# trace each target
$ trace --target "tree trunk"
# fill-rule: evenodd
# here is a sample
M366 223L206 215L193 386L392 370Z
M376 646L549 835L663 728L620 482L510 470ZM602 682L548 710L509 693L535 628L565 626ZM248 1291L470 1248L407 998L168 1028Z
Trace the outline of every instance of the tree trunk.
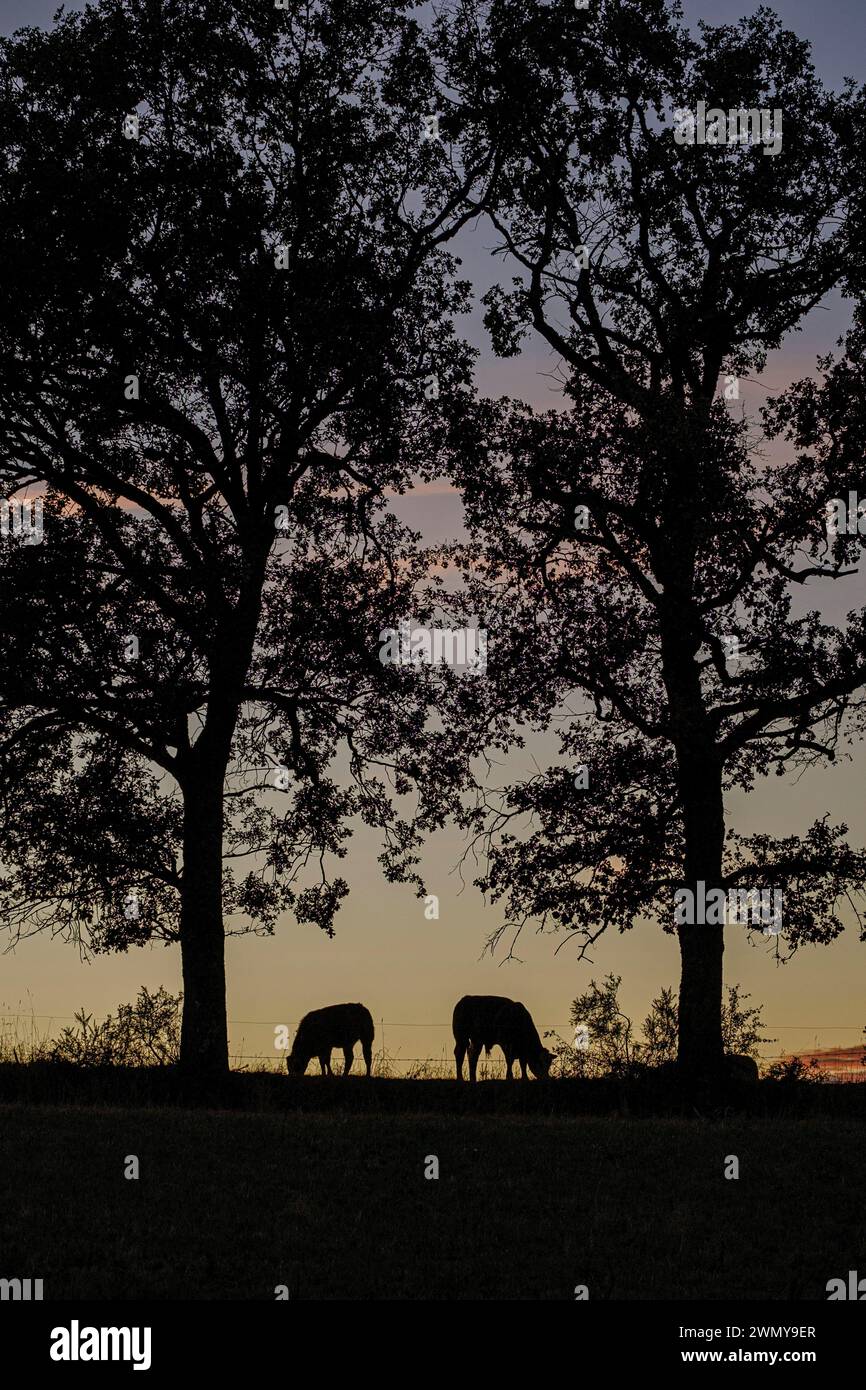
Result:
M711 890L722 887L724 812L721 761L707 714L696 657L701 642L691 615L690 593L671 609L662 630L663 666L672 720L684 830L684 887L692 891L695 909ZM678 1032L678 1062L683 1071L699 1079L718 1075L723 1055L722 1025L724 926L697 921L678 927L681 957Z
M703 925L680 927L681 976L679 997L678 1062L683 1071L698 1076L713 1076L717 1074L724 1050L722 1041L721 1020L723 985L723 928Z
M228 1073L228 1054L224 931L222 904L223 798L225 767L218 764L183 780L184 818L180 932L184 996L181 1035L180 1065L184 1071L201 1075L219 1075Z
M231 757L233 740L259 621L266 559L273 536L272 526L262 530L256 555L247 563L242 593L223 629L214 636L209 662L210 691L204 728L195 744L187 749L178 778L184 801L183 862L180 925L184 1002L181 1035L180 1069L196 1076L226 1076L229 1071L226 998L225 951L222 892L225 778Z
M706 638L704 617L699 604L698 549L703 503L700 484L711 402L707 399L681 411L672 422L668 408L661 409L656 423L660 453L670 459L668 486L663 502L662 538L654 556L655 569L663 588L659 607L663 678L668 699L684 837L683 887L692 891L695 908L711 890L721 888L725 831L722 759L702 684L699 654ZM696 1080L718 1077L724 1053L722 1027L724 926L697 921L678 927L681 957L678 1032L679 1069Z
M684 1071L708 1077L717 1073L723 1056L722 1021L724 926L698 921L678 928L681 958L678 1035L678 1060ZM715 756L686 745L679 749L680 783L683 806L685 838L685 886L693 892L695 908L711 890L721 888L724 833L724 817L721 768Z

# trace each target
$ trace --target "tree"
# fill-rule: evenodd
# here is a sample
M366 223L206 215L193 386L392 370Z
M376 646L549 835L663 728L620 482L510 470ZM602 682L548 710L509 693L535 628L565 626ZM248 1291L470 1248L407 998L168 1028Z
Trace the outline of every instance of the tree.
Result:
M530 7L506 2L462 7L438 35L474 158L498 140L503 169L483 200L515 277L486 294L488 330L497 353L512 356L530 331L550 346L570 409L537 413L513 403L466 412L453 435L453 475L463 489L472 541L485 547L482 563L468 551L469 603L496 619L483 705L463 705L477 752L487 737L506 743L505 710L542 728L567 700L560 765L510 788L497 806L487 792L466 824L490 837L491 856L480 884L509 903L507 922L518 929L529 919L565 927L588 943L611 924L623 931L645 916L671 930L676 891L785 890L785 941L829 940L843 928L838 908L863 881L864 858L823 818L801 837L740 836L726 826L725 797L764 774L832 760L848 714L861 709L866 653L862 612L836 624L799 601L800 592L856 575L862 535L827 535L827 507L862 479L863 351L858 335L819 386L798 388L770 405L762 425L740 414L734 393L833 286L849 283L856 250L856 151L864 129L862 96L824 91L801 42L764 9L738 26L705 26L694 40L665 4L609 0L577 14L565 5ZM691 1072L714 1072L722 1056L723 919L677 922L682 967L678 1015L680 1062ZM736 123L711 122L717 143L687 142L699 114L719 108ZM757 142L739 139L748 112L768 113ZM779 462L780 442L805 451ZM525 814L536 828L520 836L514 829Z
M470 363L449 322L466 298L443 246L471 216L465 195L486 173L486 163L464 170L430 123L433 75L423 36L399 0L298 4L101 1L81 14L60 16L52 31L23 30L0 48L0 451L7 490L45 506L43 545L3 544L2 612L7 645L2 685L3 917L19 933L47 928L109 950L160 937L181 942L184 1002L181 1064L219 1072L227 1067L224 924L269 931L283 907L329 931L347 885L327 874L326 856L342 857L355 815L383 830L386 856L412 876L411 834L392 806L391 790L410 791L411 749L424 730L424 683L378 660L379 629L403 615L422 563L384 503L435 455L437 398L463 386ZM321 882L296 887L308 863L321 868ZM340 784L331 773L339 757L349 774Z

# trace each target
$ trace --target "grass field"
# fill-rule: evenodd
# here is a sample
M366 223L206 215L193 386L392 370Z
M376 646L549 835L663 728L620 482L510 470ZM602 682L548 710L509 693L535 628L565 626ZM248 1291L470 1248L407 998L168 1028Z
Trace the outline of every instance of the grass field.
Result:
M0 1225L0 1277L42 1277L45 1298L273 1299L277 1284L299 1299L573 1299L576 1284L588 1285L590 1299L728 1298L824 1300L827 1279L866 1268L866 1216L863 1201L864 1123L842 1118L643 1119L614 1116L317 1112L241 1113L234 1111L65 1107L0 1105L0 1161L5 1180ZM726 1155L739 1158L740 1179L724 1179ZM139 1159L140 1179L124 1179L126 1156ZM424 1179L428 1155L439 1160L439 1180Z

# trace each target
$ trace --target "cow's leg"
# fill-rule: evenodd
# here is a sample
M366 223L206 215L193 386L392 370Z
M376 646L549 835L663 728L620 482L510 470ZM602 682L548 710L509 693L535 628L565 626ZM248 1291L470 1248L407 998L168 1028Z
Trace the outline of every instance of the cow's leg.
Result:
M462 1081L463 1077L463 1065L466 1054L466 1044L457 1042L454 1049L454 1054L455 1058L457 1079Z
M322 1075L331 1075L330 1062L330 1051L319 1053L319 1059Z
M519 1060L520 1062L521 1074L521 1078L524 1082L528 1079L527 1070L525 1059L521 1057Z
M470 1042L468 1050L468 1061L470 1081L474 1083L477 1079L476 1074L477 1063L483 1046L480 1043Z
M345 1076L349 1074L353 1060L353 1049L354 1045L347 1047L343 1047L344 1063L344 1070L343 1075Z
M370 1077L372 1062L372 1043L367 1041L362 1041L362 1048L366 1071L366 1075Z
M513 1064L515 1059L513 1055L507 1052L506 1051L505 1056L507 1068L506 1071L506 1079L510 1081L514 1080L513 1073Z

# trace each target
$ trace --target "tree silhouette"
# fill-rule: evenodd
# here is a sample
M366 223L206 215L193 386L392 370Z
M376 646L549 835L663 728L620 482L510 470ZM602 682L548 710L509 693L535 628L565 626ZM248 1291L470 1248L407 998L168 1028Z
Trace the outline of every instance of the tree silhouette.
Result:
M855 573L862 536L827 536L826 505L862 481L864 359L859 334L819 388L804 385L770 405L763 425L747 420L731 396L831 288L849 283L856 257L856 152L864 127L862 97L827 94L813 73L806 47L764 9L738 26L705 27L694 40L664 3L601 2L588 12L502 3L467 8L438 34L474 158L499 141L504 165L485 202L514 280L487 293L487 325L497 353L512 356L527 333L536 332L553 349L570 410L537 414L514 403L467 413L455 428L453 472L464 492L472 536L486 548L481 566L470 550L470 604L498 625L484 689L462 703L463 728L507 742L502 720L507 709L543 726L569 693L585 697L563 726L563 764L511 788L499 808L482 803L466 820L477 832L497 832L482 885L507 901L510 925L532 917L577 931L587 944L611 923L623 930L645 915L672 930L674 890L785 888L785 940L827 940L840 930L839 904L863 878L864 859L823 819L802 837L726 835L725 796L767 772L830 760L866 671L863 615L832 623L797 597L802 590ZM687 1069L709 1075L721 1058L723 922L680 922L679 1059ZM766 109L780 143L679 143L700 103L708 110ZM529 837L517 836L514 821L524 812L537 818ZM779 451L807 450L780 463Z
M471 214L465 195L484 178L490 160L464 170L429 120L433 70L420 32L399 2L267 5L254 0L141 4L104 0L83 14L61 16L52 31L22 30L0 49L0 451L9 495L40 497L46 514L43 545L3 544L2 607L7 656L2 680L3 918L19 933L47 928L111 950L159 937L180 941L183 967L182 1065L217 1072L227 1067L223 924L268 931L283 907L329 931L346 883L328 878L325 856L341 856L355 815L380 828L396 863L406 860L412 837L392 806L387 778L424 729L424 683L378 661L379 630L405 613L421 560L384 505L435 453L436 397L465 383L470 359L450 326L466 295L443 248ZM306 864L321 868L321 882L300 886ZM338 784L330 770L339 754L349 775Z

